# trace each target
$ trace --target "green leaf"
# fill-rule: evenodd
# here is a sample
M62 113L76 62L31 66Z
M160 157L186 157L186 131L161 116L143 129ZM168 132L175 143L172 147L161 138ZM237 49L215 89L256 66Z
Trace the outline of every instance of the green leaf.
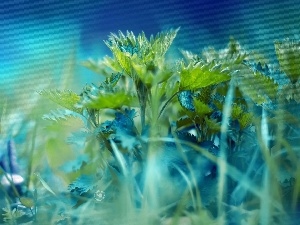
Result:
M194 99L193 104L194 102L195 111L199 117L203 117L203 116L208 114L212 112L212 109L206 104L198 100Z
M111 49L115 57L121 68L127 75L132 76L132 72L131 61L130 57L125 53L120 50L119 48L115 47L114 47Z
M187 62L192 62L196 63L201 61L201 59L198 55L191 52L192 51L183 50L181 49L180 51L184 58ZM216 50L215 53L217 54Z
M35 203L34 204L34 199L27 197L20 197L19 199L22 205L23 205L27 208L31 208L34 207Z
M56 195L52 189L50 187L41 176L37 173L34 174L38 177L38 178L46 190L47 190L52 194L55 196L56 196Z
M70 110L62 109L58 109L54 110L51 110L50 113L44 114L42 118L46 120L51 120L56 122L62 120L67 120L67 119L72 117L74 118L78 118L84 122L86 125L87 123L87 121L85 117L80 114Z
M249 112L247 112L246 108L245 108L241 105L233 104L232 107L231 111L231 115L232 119L237 120L239 123L241 129L243 129L247 127L252 124L253 114Z
M173 75L173 71L172 71L168 68L165 66L161 65L157 65L157 70L155 71L151 71L148 66L144 64L140 64L132 63L133 68L136 74L146 86L150 87L161 83L166 81ZM162 61L161 64L163 64Z
M1 209L5 212L1 215L3 216L3 221L8 223L9 224L16 224L15 219L16 221L19 217L20 218L26 214L25 212L17 208L15 208L11 209L11 206L7 206L7 207Z
M220 63L218 64L222 64L223 68L224 68L228 67L232 69L242 64L243 60L245 60L248 56L248 54L240 45L233 37L230 37L230 40L228 44L227 48L217 51L213 48L211 47L207 48L202 52L202 56L206 62L212 62L214 61ZM190 60L191 58L193 62L198 62L202 60L199 56L191 55Z
M133 95L128 95L128 93L121 91L113 93L100 93L96 96L94 96L88 99L89 98L84 99L82 103L84 107L86 107L92 109L103 109L107 108L112 109L118 109L125 105L130 106L136 106L136 99Z
M281 41L277 41L273 44L275 44L275 49L278 61L279 61L280 67L282 71L284 71L291 81L293 83L297 82L298 79L299 81L300 75L300 41L298 41L286 39L287 40Z
M292 83L284 85L281 90L280 89L279 96L280 98L288 101L293 100L294 100L298 103L300 103L300 82L298 81L297 83L293 84Z
M199 89L197 93L196 98L197 99L206 104L209 104L211 101L213 96L213 92L215 92L215 86L211 86L213 85L207 87L201 88Z
M118 82L122 76L124 74L120 73L118 73L114 74L114 72L111 76L107 77L105 81L104 82L104 83L112 88L115 87Z
M73 92L69 90L59 91L61 90L42 90L44 91L40 91L39 94L47 98L61 106L72 111L77 112L79 112L82 111L74 106L79 102L80 98L80 96Z
M249 113L243 113L238 120L241 129L245 129L247 127L252 124L253 118L253 114L248 112Z
M185 116L181 118L176 121L176 128L178 129L191 126L192 125L194 125L193 120L189 117L187 116Z
M150 43L152 51L159 56L163 57L171 45L178 32L180 28L177 28L177 29L159 33L155 36L155 39L152 35L150 38Z
M127 31L126 35L119 31L119 35L113 34L110 35L108 40L104 42L111 50L117 63L120 65L121 71L116 70L117 68L114 61L106 57L105 63L110 67L116 71L120 72L124 72L128 75L132 77L132 67L131 65L134 61L136 67L141 66L146 66L147 70L149 70L149 66L153 65L155 69L156 65L156 60L162 59L172 43L179 29L174 30L170 30L165 32L158 33L155 37L151 36L149 41L143 32L137 36L132 33Z
M148 74L147 67L145 64L132 63L132 66L137 76L141 79L144 84L151 84L153 80L153 74L149 73Z
M101 63L98 62L98 63L91 59L88 59L88 60L81 62L81 65L94 72L100 75L102 75L103 74L103 70L101 66Z
M210 119L207 117L205 117L205 121L208 128L209 128L210 132L215 133L216 133L220 132L221 128L221 126L220 122L218 122L216 121L218 120Z
M107 56L106 55L100 63L102 68L103 66L104 70L102 71L103 75L105 75L109 73L104 69L109 69L115 72L119 72L122 71L122 68L118 62L118 61L110 57Z
M231 111L231 117L234 119L239 119L242 115L244 112L244 111L240 105L238 105L234 104L233 106L232 104Z
M254 79L248 78L251 83L252 81L254 86L256 83L256 85L257 89L261 90L262 93L266 94L269 98L273 100L276 98L278 91L278 84L270 77L263 74L259 72L256 72L254 75ZM255 84L254 84L253 80L255 80Z
M273 100L277 97L278 89L278 85L270 76L264 75L261 71L250 69L252 70L250 73L246 70L242 70L242 72L240 72L241 76L240 77L236 77L238 86L246 96L253 100L252 101L258 105L260 105L269 101L269 100Z
M186 67L183 65L180 72L179 70L181 82L180 83L180 90L194 90L212 85L227 81L231 78L230 73L230 71L222 69L221 65L217 64L213 63L215 62L207 63L201 62L194 66L190 64Z

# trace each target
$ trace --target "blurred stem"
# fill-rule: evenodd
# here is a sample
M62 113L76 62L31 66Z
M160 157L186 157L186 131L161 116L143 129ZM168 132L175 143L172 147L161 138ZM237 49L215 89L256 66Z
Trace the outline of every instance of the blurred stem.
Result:
M157 119L159 119L163 112L167 106L172 100L179 92L180 91L178 91L174 93L165 103L160 111Z
M10 177L6 171L5 172L1 166L0 169L1 173L3 173L5 177L10 184L12 188L15 195L19 198L20 198L20 195L13 181L12 174L10 174Z
M153 92L150 92L150 98L149 103L150 101L151 117L151 135L158 131L157 128L157 121L159 108L160 102L161 97L159 93L159 86L157 85L156 84L153 90L149 90ZM156 131L153 133L153 132L155 128Z
M0 134L2 134L3 130L2 129L2 125L3 117L5 116L7 107L7 100L5 100L5 101L2 108L2 112L0 118Z
M27 174L26 185L25 185L27 189L28 191L29 189L31 179L29 178L31 178L32 168L33 161L33 157L35 146L35 139L37 131L37 124L36 124L33 129L31 142L31 146L29 154L29 164L27 170Z
M7 191L4 187L3 185L0 185L1 192L2 191L5 195L6 202L7 200L9 204L8 205L12 204L13 202L9 195L8 195Z
M148 87L139 79L136 79L135 82L136 89L139 101L141 114L141 119L142 131L145 127L145 123L147 99L148 99L149 91Z

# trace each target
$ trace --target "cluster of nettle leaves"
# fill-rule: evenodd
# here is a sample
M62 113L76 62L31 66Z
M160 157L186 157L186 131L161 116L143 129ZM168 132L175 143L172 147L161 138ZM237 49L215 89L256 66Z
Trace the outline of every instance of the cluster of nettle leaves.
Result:
M235 39L231 39L226 49L218 51L212 48L205 49L201 55L182 50L183 59L174 62L166 61L166 54L179 29L160 33L148 39L143 32L136 36L132 32L111 34L105 43L112 52L112 56L107 56L99 62L88 60L81 64L87 68L107 78L102 83L86 85L80 94L67 90L44 90L39 93L63 107L47 114L43 118L57 121L74 117L83 122L84 128L70 136L70 142L81 142L83 150L77 160L65 164L67 169L79 171L80 176L69 186L70 191L83 195L90 192L97 193L116 183L137 162L142 169L149 156L149 149L155 150L152 146L156 139L161 141L160 148L177 148L176 145L167 145L163 138L170 138L183 141L187 145L202 146L212 156L210 160L217 160L220 155L229 163L244 172L255 177L263 164L262 155L259 151L260 147L257 128L266 117L268 119L269 133L276 133L277 128L283 130L290 124L284 122L284 127L279 128L273 121L288 121L294 123L298 120L283 106L291 102L297 105L300 101L300 83L299 79L300 63L300 43L287 40L275 43L276 54L280 65L278 69L257 62L252 54L244 50ZM286 140L277 139L275 144L267 141L266 146L269 150L276 145L277 149L281 149ZM292 177L293 173L278 179L280 183ZM97 145L97 151L91 151L89 145ZM209 204L217 196L213 196L204 204ZM193 149L197 154L201 154L199 150ZM233 181L232 191L237 183ZM252 161L256 153L257 160ZM250 166L252 171L246 170Z

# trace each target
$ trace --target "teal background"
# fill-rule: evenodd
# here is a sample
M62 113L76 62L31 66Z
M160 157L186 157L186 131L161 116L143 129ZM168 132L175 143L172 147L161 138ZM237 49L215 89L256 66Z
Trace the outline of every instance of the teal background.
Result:
M227 45L230 34L247 49L259 50L267 57L274 61L274 40L286 38L299 38L300 18L300 4L296 1L240 1L236 0L222 1L197 0L187 1L182 0L168 1L122 1L118 0L104 1L87 1L83 0L65 1L54 0L50 1L11 0L0 2L0 88L2 99L6 98L13 107L30 108L38 97L34 91L54 87L59 89L66 88L79 92L85 83L96 82L103 79L78 65L81 61L89 58L100 59L109 52L103 42L111 32L131 30L136 33L143 31L149 36L165 29L181 27L178 35L169 53L169 57L175 58L180 57L178 48L190 50L197 53L209 45L219 48L223 48ZM69 75L66 79L62 79L65 74Z

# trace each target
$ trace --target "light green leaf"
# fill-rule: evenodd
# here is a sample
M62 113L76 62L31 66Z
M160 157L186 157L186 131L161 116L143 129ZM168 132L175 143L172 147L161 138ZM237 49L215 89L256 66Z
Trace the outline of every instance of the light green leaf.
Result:
M73 92L69 90L59 91L61 90L42 90L44 91L40 91L39 94L47 98L61 106L67 109L71 110L75 112L79 112L82 111L74 106L79 102L80 98L80 96Z
M149 71L146 65L137 64L133 63L132 65L134 70L136 74L146 86L150 87L160 83L164 82L170 78L173 74L173 72L169 69L165 67L162 67L156 66L159 67L157 71Z
M130 95L127 93L120 91L122 92L108 93L100 93L92 98L84 100L82 102L85 108L86 107L92 109L103 109L107 108L112 109L116 109L120 108L125 105L130 106L135 106L136 104L136 100L134 96Z
M121 72L122 70L122 68L118 62L118 61L110 57L106 56L105 56L101 62L101 66L105 68L107 68L115 72ZM109 74L107 73L110 73L104 70L102 71L103 75Z
M106 63L110 67L116 71L120 72L124 71L127 75L132 76L131 63L135 62L136 66L144 66L148 67L150 64L154 64L156 66L155 60L162 59L165 54L169 48L179 29L174 30L170 30L165 32L158 33L155 37L151 36L149 41L143 32L137 36L134 35L133 32L129 32L127 31L126 35L119 31L119 35L111 34L105 44L109 47L113 54L115 59L121 67L122 71L116 70L115 62L111 60L106 59Z
M159 56L164 56L167 51L171 45L178 32L180 28L175 29L177 30L171 30L164 32L158 33L155 37L155 39L152 35L150 38L150 42L151 46L153 52Z
M47 190L55 196L56 196L56 195L52 189L50 187L38 173L34 173L38 178L46 190Z
M199 63L195 66L191 65L190 63L187 67L183 66L181 70L180 72L179 70L181 82L180 83L180 90L194 90L223 82L229 80L231 76L229 75L231 71L225 70L223 70L220 65L217 65L213 62L208 64L200 63Z
M133 63L132 65L134 70L136 74L142 82L148 86L152 84L153 82L154 74L148 71L147 70L147 66L144 64L137 64Z
M100 75L104 74L103 73L103 68L102 68L100 63L95 61L91 59L88 59L88 60L81 62L81 65L94 72Z
M68 110L64 109L57 109L55 110L51 110L50 113L44 114L42 118L46 120L51 120L56 122L62 120L67 120L69 118L77 118L81 120L86 124L88 123L86 118L80 114L73 111Z
M131 60L129 56L125 53L120 50L119 48L115 47L112 50L115 57L117 61L122 69L127 75L132 76L131 64Z

